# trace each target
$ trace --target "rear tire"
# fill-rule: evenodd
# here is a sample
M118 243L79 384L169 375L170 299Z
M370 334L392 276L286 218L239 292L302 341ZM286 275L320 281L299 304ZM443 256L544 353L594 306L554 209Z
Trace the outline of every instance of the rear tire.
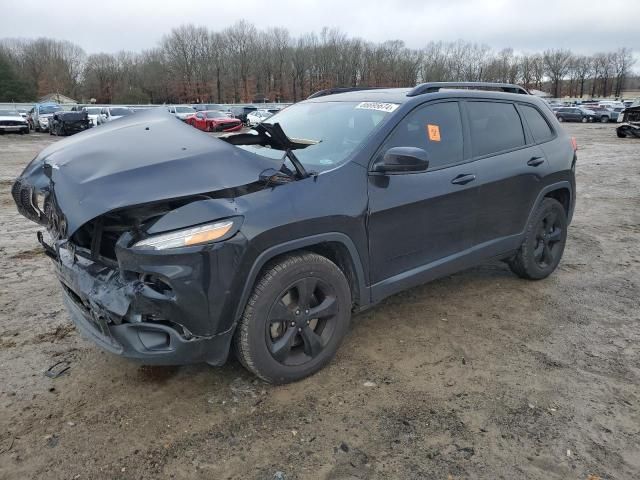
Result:
M586 117L582 117L581 121L582 123L586 123L588 122L588 118Z
M607 116L603 116L600 118L600 122L603 123L607 123L609 122L609 118Z
M281 384L297 381L315 373L331 361L348 330L351 314L351 297L349 284L342 271L327 258L311 252L303 252L283 257L267 269L258 280L248 301L234 337L234 344L237 357L244 367L267 382Z
M563 122L564 121L563 117L559 116L557 118L559 122Z
M547 277L555 270L561 259L566 242L567 232L567 218L565 210L562 204L553 198L545 198L536 210L526 227L524 240L518 252L508 263L511 270L519 277L532 280L539 280Z

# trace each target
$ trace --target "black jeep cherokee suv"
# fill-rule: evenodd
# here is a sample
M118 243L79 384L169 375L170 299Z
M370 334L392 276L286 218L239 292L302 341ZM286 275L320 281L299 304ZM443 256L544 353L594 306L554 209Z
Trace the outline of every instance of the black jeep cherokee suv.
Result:
M545 103L515 85L429 83L410 89L369 89L321 92L276 114L251 132L216 138L192 128L159 109L130 116L53 144L40 153L15 182L12 193L21 213L47 227L38 237L54 264L71 317L79 329L106 350L151 364L224 363L232 345L242 364L268 382L283 383L298 380L321 369L333 357L349 326L350 316L399 291L492 259L504 259L518 276L529 279L545 279L560 262L575 201L575 147Z

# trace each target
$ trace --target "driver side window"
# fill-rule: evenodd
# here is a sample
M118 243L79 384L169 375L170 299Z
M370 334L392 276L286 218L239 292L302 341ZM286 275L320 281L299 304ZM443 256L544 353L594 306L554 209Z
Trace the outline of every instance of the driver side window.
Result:
M415 147L423 149L427 152L429 163L429 170L459 163L463 160L463 139L461 115L458 102L442 102L418 107L406 116L396 127L384 144L383 153L393 147Z

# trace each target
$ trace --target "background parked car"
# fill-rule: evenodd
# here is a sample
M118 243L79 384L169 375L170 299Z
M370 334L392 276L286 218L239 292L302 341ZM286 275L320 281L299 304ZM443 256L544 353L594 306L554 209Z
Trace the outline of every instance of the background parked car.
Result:
M595 112L596 120L605 123L612 121L617 122L619 117L621 122L622 118L620 114L625 107L611 107L610 104L599 104L588 107Z
M101 114L102 108L94 106L87 106L79 105L71 109L74 111L80 112L83 111L87 113L88 118L90 126L94 127L99 125L103 123Z
M187 118L186 122L191 125L203 131L216 132L230 132L239 130L242 128L242 124L239 119L228 117L224 112L216 111L200 111Z
M273 113L267 110L257 110L247 114L247 122L246 122L248 126L254 126L271 117Z
M35 104L30 114L30 119L31 127L37 132L44 131L48 131L49 127L49 121L55 112L63 110L60 105L53 103L44 103L40 104Z
M192 104L191 107L196 111L222 111L226 109L221 105L219 104Z
M22 134L29 133L29 125L26 119L22 117L17 110L2 109L4 110L0 110L0 134L7 132L18 132Z
M621 138L628 137L635 137L640 138L640 102L635 102L623 111L623 121L616 129L617 136Z
M169 105L167 108L169 112L175 116L182 121L186 121L187 118L197 112L193 107L186 105Z
M230 108L231 112L235 118L239 119L243 124L247 124L247 115L252 112L253 112L259 109L254 106L238 106Z
M615 100L602 100L598 102L598 105L607 107L612 109L619 108L624 108L625 106L623 102Z
M102 118L102 122L107 122L115 120L125 116L133 114L134 112L133 110L127 107L103 107L101 113Z
M553 111L560 122L567 121L573 121L586 123L594 120L595 116L594 112L580 107L563 107Z
M50 119L49 132L52 135L62 136L71 135L89 129L92 125L86 110L74 111L60 111L55 113Z

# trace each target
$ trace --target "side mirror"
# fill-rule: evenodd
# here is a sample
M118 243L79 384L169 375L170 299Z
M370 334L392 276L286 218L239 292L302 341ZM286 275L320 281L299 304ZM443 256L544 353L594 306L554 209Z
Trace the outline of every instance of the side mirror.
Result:
M387 175L392 174L414 173L426 171L429 164L426 151L420 148L410 147L392 147L386 152L382 158L374 162L372 169L373 172Z

